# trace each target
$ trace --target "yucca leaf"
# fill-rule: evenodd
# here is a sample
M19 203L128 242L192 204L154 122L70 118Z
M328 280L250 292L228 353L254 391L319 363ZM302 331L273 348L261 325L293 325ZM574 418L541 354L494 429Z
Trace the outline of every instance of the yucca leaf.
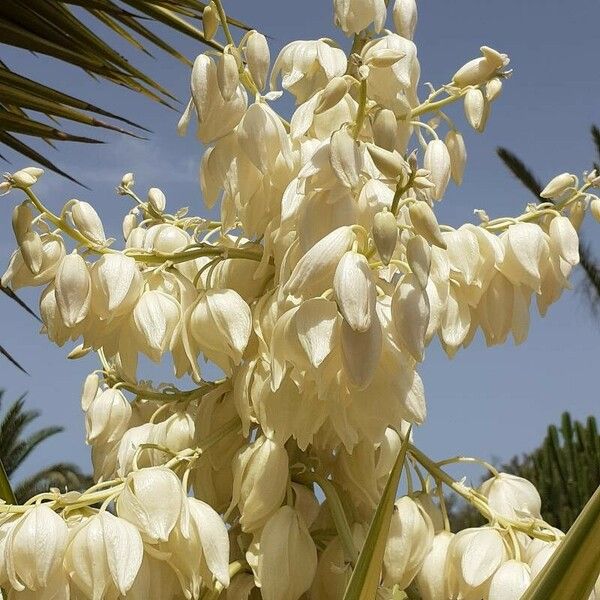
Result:
M0 345L0 354L6 358L15 366L24 373L28 375L30 375L29 374L25 368L7 351L4 347Z
M523 596L521 600L587 600L592 590L600 572L600 488L598 488L570 529L551 558L542 570L536 577Z
M410 429L404 437L401 447L370 526L367 536L344 595L344 600L375 600L380 580L383 558L391 520L393 513L396 494L410 441Z

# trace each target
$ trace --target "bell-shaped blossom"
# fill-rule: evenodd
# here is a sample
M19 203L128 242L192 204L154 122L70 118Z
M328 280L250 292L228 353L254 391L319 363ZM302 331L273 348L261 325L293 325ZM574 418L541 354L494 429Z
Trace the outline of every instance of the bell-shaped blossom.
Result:
M489 527L464 529L454 536L449 545L446 567L446 573L448 589L450 596L477 597L485 594L492 576L507 558L506 547L501 535L497 530Z
M481 90L477 88L470 88L465 95L464 100L464 108L466 120L472 128L481 133L485 128L489 114L489 104L486 100Z
M97 244L101 245L106 243L106 237L101 219L96 211L91 204L83 201L74 201L71 207L71 216L76 229L88 239Z
M313 540L303 519L298 512L288 506L283 506L276 511L266 523L260 536L258 563L255 570L255 577L260 584L261 594L264 600L297 600L310 588L317 568L317 551Z
M519 600L523 595L529 586L532 580L530 567L526 564L517 560L511 559L502 564L492 577L488 596L489 600Z
M88 444L109 443L119 440L128 427L132 411L130 404L120 390L113 388L107 388L93 398L85 410L86 416L86 428L87 434L86 439Z
M488 47L484 46L481 49L482 57L470 61L458 70L452 78L454 83L458 86L462 87L479 85L494 77L498 70L506 66L509 62L508 56Z
M485 496L491 509L498 514L508 519L516 520L527 519L541 519L541 499L538 491L532 483L521 477L507 473L500 473L480 485L479 492Z
M384 580L388 586L398 585L400 589L406 588L412 581L421 568L425 559L431 550L434 534L432 522L422 507L407 495L398 499L395 504L384 554Z
M275 88L277 79L281 74L282 82L282 87L294 95L298 104L304 102L318 90L323 89L331 78L342 75L346 72L347 64L346 54L343 50L332 45L330 40L320 39L307 41L296 41L287 45L282 49L273 66L270 83L271 89Z
M559 256L569 264L573 266L579 263L579 238L577 232L568 217L562 216L556 216L550 223L549 229L550 245L550 251Z
M254 443L243 449L234 460L234 473L232 505L237 505L241 514L240 523L244 531L253 531L261 527L281 504L285 496L288 477L288 455L283 445L262 435Z
M62 569L62 563L68 540L68 530L65 521L46 505L40 504L27 511L10 531L4 550L5 567L10 583L15 590L20 591L27 589L34 591L42 591L59 573Z
M80 255L74 252L65 257L57 271L55 283L58 308L66 327L72 327L83 321L89 312L91 299L91 279L86 261Z
M178 574L178 577L184 588L184 593L187 598L199 598L203 586L214 587L214 582L219 582L224 588L228 587L230 579L229 572L229 539L226 526L219 514L214 511L211 506L195 498L187 498L185 511L189 513L189 532L185 532L180 528L175 528L168 542L164 547L170 554L168 562Z
M135 259L119 254L105 254L99 260L95 262L90 270L92 283L92 310L102 319L111 318L129 313L134 306L142 292L143 286L143 279Z
M188 334L194 341L198 350L224 370L229 371L232 365L238 365L241 361L250 337L252 318L248 305L236 291L229 289L211 289L200 295L189 316L188 326Z
M105 511L101 512L85 520L73 533L65 554L65 568L77 589L88 598L92 600L101 600L108 595L126 595L132 586L140 568L143 556L143 544L139 533L134 525Z
M411 270L415 276L420 286L424 289L426 288L431 267L431 247L423 237L419 236L412 236L406 243L406 260Z
M21 238L18 243L22 258L26 266L33 275L39 274L42 267L43 257L43 247L41 237L39 234L33 231L27 231Z
M392 13L394 25L397 33L403 37L412 40L413 38L416 27L418 15L416 0L395 0L393 7Z
M417 362L422 360L425 344L425 338L428 326L430 314L430 307L426 291L421 286L416 275L410 274L404 276L398 285L392 297L392 316L395 329L403 345Z
M136 578L126 597L127 600L176 600L181 597L181 587L179 583L175 572L166 561L157 559L145 551L140 569Z
M384 0L334 0L334 11L336 23L347 35L357 34L368 27L372 24L376 32L381 31L385 22L387 10Z
M124 491L118 497L116 507L118 516L134 524L144 540L149 543L166 542L175 526L181 521L182 533L187 534L189 527L189 515L185 512L187 508L186 495L182 487L182 483L172 470L162 467L153 467L131 472L127 478Z
M374 310L376 299L376 291L367 259L364 255L354 252L346 252L339 262L335 272L333 286L340 311L352 329L359 332L365 332L371 325L371 316Z
M545 187L539 195L543 198L554 199L559 197L567 190L576 186L577 182L577 178L573 175L569 173L563 173L554 177Z
M388 265L394 253L399 235L398 230L398 224L395 215L387 210L383 210L375 215L373 221L373 239L381 260L384 265Z
M417 587L422 599L423 600L435 600L447 598L448 596L445 572L449 546L454 534L444 530L434 536L431 547L423 562L420 570L416 578Z
M446 249L446 243L440 229L439 224L432 210L426 202L413 202L409 207L409 214L411 222L417 233L428 241L433 245Z
M270 62L270 53L268 43L266 37L257 31L251 31L246 39L245 54L247 66L251 76L258 90L262 91L266 84Z
M172 341L181 317L181 308L176 299L165 293L154 290L148 290L141 295L132 313L134 333L134 344L153 361L159 362L163 354L170 349Z
M446 144L441 139L434 139L428 143L425 153L424 160L424 168L430 172L429 178L434 185L430 192L432 200L439 200L443 197L451 175L451 158Z
M344 371L350 382L360 390L364 389L372 382L381 355L383 339L381 323L375 311L371 315L369 328L364 331L356 331L344 320L341 327L341 346Z

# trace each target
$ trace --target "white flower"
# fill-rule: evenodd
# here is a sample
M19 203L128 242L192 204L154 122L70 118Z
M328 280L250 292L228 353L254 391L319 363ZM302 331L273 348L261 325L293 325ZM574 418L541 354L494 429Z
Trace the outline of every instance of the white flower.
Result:
M453 129L448 132L445 139L445 143L450 156L451 168L451 176L453 181L458 185L462 183L467 157L467 152L463 137L459 131Z
M393 213L387 210L375 214L373 222L373 236L376 247L380 257L384 265L388 265L394 253L398 238L398 224Z
M261 527L281 504L285 496L288 477L288 455L282 444L262 436L253 443L240 451L234 461L234 473L232 506L237 504L241 514L240 523L244 531L253 531Z
M416 578L417 586L423 600L438 600L448 597L445 570L448 551L449 546L454 534L447 531L440 531L433 539L431 548L424 560L421 568Z
M516 520L541 519L541 498L535 486L526 479L507 473L500 473L480 485L479 492L485 496L491 509L498 514L508 519Z
M497 71L507 65L509 61L507 55L498 52L488 47L481 47L482 57L472 60L467 63L456 72L452 79L455 84L460 87L473 86L484 83L495 76Z
M334 9L336 24L348 35L357 34L368 27L372 24L376 32L379 32L384 26L387 10L384 0L334 0Z
M266 600L297 600L310 588L317 566L317 550L304 521L295 509L284 505L272 515L265 525L260 536L258 563L255 572L255 576L260 585L262 597Z
M95 209L89 203L75 200L71 206L71 216L76 229L86 237L95 243L101 245L106 242L106 237L101 219Z
M530 567L526 564L517 560L511 559L501 565L491 579L489 594L489 600L519 600L530 585L532 577Z
M65 521L46 505L42 504L30 509L22 516L11 530L6 542L3 559L6 563L5 568L12 587L18 591L22 591L26 588L33 591L42 591L59 573L62 569L62 563L68 539L68 530Z
M86 413L86 425L87 435L86 439L88 444L109 443L119 440L128 427L132 412L130 404L118 389L108 388L97 395L90 401L88 406L84 409Z
M346 252L340 261L335 271L333 286L340 311L351 328L359 332L363 332L369 329L376 300L376 291L367 259L364 255L353 252Z
M395 29L398 34L408 39L413 39L414 32L416 27L418 14L417 5L415 0L395 0L392 13Z
M66 327L73 327L85 319L90 309L91 295L91 277L85 260L75 252L66 256L57 270L55 284L57 305L61 316Z
M153 187L149 189L148 194L148 203L156 212L161 213L165 210L166 206L166 197L164 193L158 188Z
M186 498L181 482L174 472L167 468L161 467L143 469L130 473L125 483L125 488L118 498L116 506L118 515L135 525L145 541L151 543L166 542L175 526L182 520L182 532L187 536L189 527Z
M434 185L430 193L433 200L439 200L443 197L451 175L451 158L448 149L443 141L439 139L434 139L428 143L425 153L424 160L424 168L430 172L429 178Z
M562 174L555 176L545 187L540 194L542 198L554 199L560 197L568 188L574 188L577 184L577 180L576 176L569 173L562 173Z
M139 532L133 525L122 519L116 517L105 510L87 519L73 533L65 554L65 568L76 587L91 600L100 600L108 594L118 594L125 595L132 586L142 563L143 545Z
M431 549L434 536L433 526L431 520L422 507L407 495L396 500L391 522L384 555L384 580L388 586L398 585L400 589L404 589L410 584L418 572Z
M248 68L253 80L259 91L263 90L266 84L270 61L270 53L266 37L262 33L252 30L246 39L245 55Z

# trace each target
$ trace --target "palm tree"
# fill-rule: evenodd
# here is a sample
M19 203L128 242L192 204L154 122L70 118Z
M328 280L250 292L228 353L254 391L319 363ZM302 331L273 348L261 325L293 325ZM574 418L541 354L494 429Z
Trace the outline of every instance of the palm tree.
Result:
M0 460L10 480L18 468L41 443L53 436L63 431L63 427L55 426L40 429L29 434L25 433L25 428L39 417L39 411L25 409L25 394L7 408L0 422ZM89 487L92 481L91 477L84 474L76 465L68 463L58 463L43 469L12 486L17 502L22 503L34 495L46 491L53 486L63 490L79 490ZM0 408L1 410L4 391L0 389Z
M580 239L580 264L586 276L582 283L582 288L590 302L591 309L596 315L600 314L600 269L588 245ZM506 148L500 147L497 150L498 155L505 165L512 173L535 197L537 202L549 201L540 197L543 186L539 180L520 158ZM594 125L590 129L597 155L600 161L600 129ZM594 160L593 167L600 173L600 165Z

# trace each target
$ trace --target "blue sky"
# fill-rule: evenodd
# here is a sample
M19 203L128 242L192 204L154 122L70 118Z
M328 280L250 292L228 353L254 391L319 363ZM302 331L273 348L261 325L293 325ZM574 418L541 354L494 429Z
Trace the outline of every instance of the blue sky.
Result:
M470 156L463 187L450 189L439 211L440 220L453 225L472 219L473 208L484 208L492 217L519 213L531 197L511 178L494 153L499 144L516 151L544 181L561 171L581 172L595 159L588 128L600 119L597 33L600 5L594 0L573 0L567 7L562 0L506 0L502 2L475 0L425 0L420 3L420 17L416 37L422 69L421 83L443 84L465 61L478 55L479 45L490 45L511 55L514 76L505 84L502 96L495 102L487 130L482 136L462 126ZM561 412L568 409L577 419L598 413L597 369L600 329L578 289L566 293L545 319L533 317L529 338L524 345L487 349L480 338L450 361L434 341L421 368L428 400L429 420L417 433L417 443L435 458L463 454L506 459L537 446L548 424L559 420ZM181 139L174 130L179 114L54 62L9 49L2 57L11 67L36 76L52 85L62 85L98 105L132 118L153 130L150 142L105 135L105 146L61 145L59 152L49 151L55 161L93 189L86 191L53 174L46 174L38 189L49 206L56 208L72 197L90 201L99 209L112 236L120 237L120 221L127 208L113 190L124 172L135 171L139 192L156 185L165 191L170 206L190 206L193 212L203 211L196 174L201 150L193 135ZM22 475L51 462L69 459L87 468L90 455L83 442L83 419L78 405L82 378L97 365L93 358L67 362L68 348L58 349L38 334L38 324L6 298L0 296L1 340L29 369L31 377L22 374L5 361L0 361L0 387L6 388L5 403L28 389L28 406L43 411L37 425L62 424L67 429L29 459ZM272 56L289 40L342 36L333 28L330 3L314 0L301 2L225 0L227 11L271 36ZM188 91L189 69L156 51L156 61L116 45L185 102ZM0 198L0 249L2 270L14 245L9 223L16 194ZM600 257L600 226L590 220L584 227L585 236ZM166 32L167 38L191 57L200 51L193 43ZM16 170L30 161L8 154ZM37 291L25 291L22 297L37 305ZM460 108L449 111L458 123L464 123ZM283 100L278 108L289 112L291 104ZM160 369L158 379L165 380L168 370Z

